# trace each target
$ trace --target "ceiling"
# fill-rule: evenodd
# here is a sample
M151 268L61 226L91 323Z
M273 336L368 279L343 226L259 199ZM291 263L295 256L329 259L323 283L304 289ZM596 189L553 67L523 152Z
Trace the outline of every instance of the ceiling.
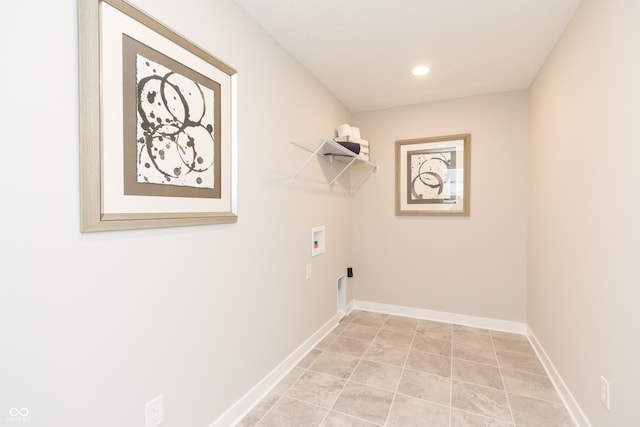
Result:
M581 0L235 0L248 14L353 112L368 111L447 99L528 88L577 8ZM412 66L419 63L430 64L431 72L419 79L410 74Z

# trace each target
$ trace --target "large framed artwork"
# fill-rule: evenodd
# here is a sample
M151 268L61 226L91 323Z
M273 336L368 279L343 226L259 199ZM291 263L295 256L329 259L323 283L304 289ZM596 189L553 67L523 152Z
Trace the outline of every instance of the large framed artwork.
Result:
M79 20L81 232L227 223L237 221L236 71L209 53L123 0L78 0Z
M458 134L445 136L396 141L396 215L447 215L468 216L470 211L470 134Z

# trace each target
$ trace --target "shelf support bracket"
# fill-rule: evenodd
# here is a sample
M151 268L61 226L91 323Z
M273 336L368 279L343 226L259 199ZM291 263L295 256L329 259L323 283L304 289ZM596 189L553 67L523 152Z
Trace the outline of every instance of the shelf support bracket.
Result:
M315 151L313 151L311 155L307 158L293 175L292 174L291 180L294 180L297 176L312 159L313 158L320 152L326 143L326 141L323 141L318 147Z
M332 185L339 177L343 175L346 170L348 170L351 165L356 161L356 157L353 157L349 163L333 178L329 184L330 185Z
M359 181L358 184L359 186L368 176L377 171L377 166L369 163L367 158L363 158L331 139L327 138L323 138L319 145L313 150L305 145L291 141L291 143L312 154L310 154L291 177L292 182L315 156L321 155L331 157L332 162L339 159L339 162L345 165L333 178L329 183L331 187L341 176L355 164L365 164L370 168Z

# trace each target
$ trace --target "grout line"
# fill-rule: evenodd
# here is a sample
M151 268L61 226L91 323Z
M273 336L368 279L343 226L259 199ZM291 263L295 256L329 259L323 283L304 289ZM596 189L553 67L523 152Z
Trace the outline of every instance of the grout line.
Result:
M496 368L498 367L497 363L495 364L484 363L459 357L455 357L454 359L459 360L459 361L469 363L483 366L487 367Z
M386 417L384 425L386 426L389 420L396 398L398 394L399 387L404 376L405 371L407 362L413 346L417 332L418 324L419 326L419 321L418 321L412 335L411 341L407 349L407 353L405 359L401 368L400 376L396 385L395 391L394 391L390 407Z
M400 392L397 393L397 395L407 397L413 400L416 400L427 403L433 406L438 406L444 408L449 408L449 406L445 404L431 400L429 400L422 398L414 396Z
M535 353L524 353L516 351L504 349L496 349L496 352L505 353L517 354L518 355L530 357L537 359L539 362L539 359Z
M258 427L262 421L273 409L283 398L284 396L283 393L259 419L256 423L255 426ZM256 408L254 406L254 408L252 410Z
M329 408L316 403L312 403L295 397L289 396L283 396L283 398L296 401L304 404L313 406L317 408L325 410L329 412L332 410Z
M348 417L351 418L371 424L382 427L384 427L384 424L382 424L360 417L340 411L333 409L332 409L328 412L334 412Z
M375 339L374 337L362 354L352 371L348 378L344 379L345 380L344 384L334 400L330 406L329 409L321 421L321 425L322 425L331 411L334 410L335 405L342 394L346 388L346 387L350 380L353 376L362 361L364 356ZM362 312L359 312L356 316L352 321L351 325L353 322ZM376 338L381 329L381 325L376 334ZM347 413L343 415L348 415Z
M292 372L297 368L302 369L303 372L295 379L285 392L280 395L280 397L271 407L260 419L256 425L256 427L259 427L259 425L266 416L284 397L322 408L321 406L306 402L300 400L286 395L291 389L300 379L307 372L312 372L322 374L324 373L309 369L318 358L336 339L339 335L339 331L334 338L322 349L317 349L317 345L310 350L309 354L314 350L320 351L320 353L308 366L304 368L300 368L299 365L294 366L285 377L285 378ZM321 342L325 340L334 332L335 328L321 341ZM329 408L323 419L324 420L330 411L331 409Z
M309 366L303 368L299 366L299 363L310 354L314 350L316 350L318 343L300 360L297 365L291 368L278 384L276 384L270 392L246 414L248 415L263 402L267 395L273 393L280 396L258 420L254 427L258 427L262 421L277 405L284 397L291 398L285 395L309 369L308 369L318 357L318 355L314 360L309 363ZM282 381L290 375L296 368L301 369L302 372L282 394L274 391ZM338 326L340 322L320 341L324 341ZM335 341L335 336L334 338L331 342ZM317 350L322 352L325 350ZM242 419L238 422L241 423Z
M454 354L453 348L454 338L453 334L454 334L453 326L450 326L451 333L450 362L450 388L449 411L449 427L452 423L453 401L453 368L454 358L453 354Z
M497 421L505 423L509 423L509 421L507 420L497 418L478 413L463 409L458 408L454 408L459 412L462 412L466 414L472 415L473 417L477 417L485 419L492 422ZM525 427L527 426L511 424L511 426L509 427ZM488 424L482 424L488 426L494 424L490 424L486 423Z
M419 353L445 357L440 354L432 353L413 349L420 325L420 318L414 328L409 347L404 347L391 344L379 343L393 348L406 349L407 353L401 366L375 361L370 362L400 369L400 375L394 391L374 386L358 381L353 380L353 376L363 361L370 361L364 357L374 345L376 339L382 331L410 334L410 330L392 329L383 328L389 313L375 313L383 315L387 314L385 321L380 326L376 327L353 323L362 313L369 313L361 309L350 321L345 321L346 316L340 321L344 326L338 331L333 330L334 336L322 350L315 347L310 351L316 350L320 353L306 367L294 366L285 377L291 374L297 367L302 372L297 376L283 393L271 391L277 398L273 403L258 420L254 426L260 426L267 415L271 413L278 404L285 398L326 410L322 421L323 423L332 411L345 416L384 427L389 421L390 414L398 395L406 396L445 408L443 404L400 393L399 388L406 371L413 371L445 378L429 372L411 369L407 367L408 360L412 350ZM540 363L540 359L536 354L523 353L509 349L497 349L493 338L500 339L500 335L493 336L490 330L488 334L481 330L473 331L480 328L465 327L462 331L473 333L479 333L490 336L491 348L497 365L492 365L467 359L454 357L454 335L455 324L443 322L438 323L449 326L451 333L451 340L444 340L429 336L429 331L422 335L427 335L431 339L450 342L450 387L449 410L449 427L453 420L453 384L454 380L453 373L455 360L473 363L498 369L511 417L511 421L515 427L515 418L509 397L510 394L566 407L563 402L554 401L519 393L508 393L506 386L503 371L512 371L537 377L550 379L548 375L541 374L520 369L518 364L515 368L503 368L497 356L498 352L504 352L535 359ZM335 410L334 406L350 382L393 394L390 406L383 425L342 411ZM336 378L345 382L328 408L292 397L286 395L297 383L306 372L312 372ZM311 369L313 364L321 354L326 352L330 353L350 356L358 360L348 378L341 377ZM360 357L328 350L338 337L342 337L367 343L366 348ZM341 334L350 325L376 330L375 336L370 340L365 340ZM463 383L494 390L500 390L489 386L461 380L455 380ZM491 420L490 416L456 408L456 410ZM483 348L490 348L487 346L481 346L463 342L459 343L472 347ZM259 406L259 401L252 410Z
M502 368L499 360L497 356L497 351L495 347L495 345L493 341L493 337L491 337L491 341L495 357L498 364L498 369L506 398L508 407L511 417L512 422L514 426L516 425L515 418L509 397L509 393L507 391L506 385L504 381L504 377L502 372Z
M294 397L286 396L282 395L278 402L284 398L296 401L302 403L306 405L310 405L323 410L326 410L326 413L321 422L320 425L325 421L330 412L334 412L346 416L382 427L383 425L363 418L332 409L331 407L328 408L317 404L308 402ZM255 427L259 427L259 423L261 422L264 417L264 415L260 420Z
M554 404L562 406L566 408L567 407L563 404L561 400L559 401L553 401L536 397L530 395L526 395L519 393L511 392L506 393L529 399L531 399L543 402L548 403Z
M453 356L455 360L456 359L468 362L475 363L486 366L496 367L498 366L497 362L497 358L495 350L494 351L493 347L490 349L492 353L494 358L495 364L480 362L477 360L471 360L473 359L458 356L458 357ZM476 345L457 342L453 342L453 340L452 339L452 344L456 344L461 345L472 347L476 349L488 349L488 347L478 346Z
M493 387L483 384L479 384L475 382L472 382L459 379L455 379L456 382L474 386L477 387L491 390L496 391L502 391L506 392L506 391L503 387L503 389Z
M505 371L509 371L530 375L536 377L544 378L550 380L548 376L544 374L541 374L528 371L524 371L516 369L510 368L502 368L501 370ZM555 392L555 387L554 390Z
M288 377L291 373L295 371L296 368L303 370L288 387L283 393L279 393L272 390L270 393L275 393L280 395L280 396L258 421L255 426L258 427L262 421L284 397L291 398L288 396L286 396L287 392L291 389L308 370L307 368L300 368L296 365L286 374L283 380ZM274 389L279 385L278 383Z

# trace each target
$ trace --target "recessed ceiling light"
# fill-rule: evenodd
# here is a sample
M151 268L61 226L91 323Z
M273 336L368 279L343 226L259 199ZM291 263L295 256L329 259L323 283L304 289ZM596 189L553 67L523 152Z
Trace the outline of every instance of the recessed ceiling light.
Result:
M430 68L428 65L424 64L420 64L413 67L411 71L414 76L421 76L425 75L430 72Z

